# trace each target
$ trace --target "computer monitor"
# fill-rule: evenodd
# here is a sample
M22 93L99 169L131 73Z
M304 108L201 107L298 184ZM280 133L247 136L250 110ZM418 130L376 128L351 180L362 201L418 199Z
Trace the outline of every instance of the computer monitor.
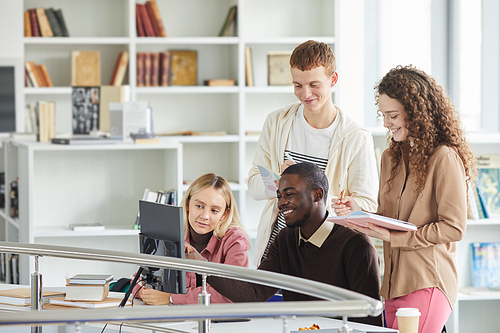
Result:
M139 243L141 253L180 258L184 258L184 231L182 207L140 200L139 202L140 220L140 232ZM152 267L142 267L147 269L145 275L146 284L155 289L170 293L181 294L187 293L186 286L186 276L185 271Z

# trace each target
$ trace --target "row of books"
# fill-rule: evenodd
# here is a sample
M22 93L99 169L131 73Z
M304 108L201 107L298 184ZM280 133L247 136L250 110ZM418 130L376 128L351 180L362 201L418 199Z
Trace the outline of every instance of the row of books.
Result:
M53 84L45 64L40 64L38 65L31 61L25 63L25 87L53 87Z
M476 166L478 171L476 186L470 186L469 198L471 218L476 219L489 218L493 216L500 216L500 155L481 155L476 158L477 162Z
M471 248L472 258L471 264L472 278L472 283L473 287L500 287L500 243L470 243Z
M55 102L47 101L39 101L34 104L30 103L26 105L25 116L25 123L26 133L31 133L35 134L37 141L42 142L48 142L55 137Z
M0 172L0 208L5 208L5 172Z
M146 188L143 194L142 200L147 201L159 203L172 205L177 206L178 202L177 195L177 191L173 190L167 191L153 191L147 188ZM134 227L134 229L139 229L140 223L140 212L138 211Z
M161 52L137 52L137 64L136 81L138 87L181 85L197 85L197 51L191 50L172 50Z
M19 189L18 182L18 178L14 179L16 180L11 181L9 185L9 189L10 195L9 194L10 200L10 217L15 218L19 217L19 192L18 187Z
M19 255L17 254L4 253L0 253L0 282L9 282L12 284L19 284ZM6 275L10 273L10 276Z
M63 14L61 9L45 8L32 8L24 12L24 37L69 37L69 33L65 22Z
M167 37L167 35L159 9L157 4L155 0L150 0L143 4L136 3L136 28L138 37Z

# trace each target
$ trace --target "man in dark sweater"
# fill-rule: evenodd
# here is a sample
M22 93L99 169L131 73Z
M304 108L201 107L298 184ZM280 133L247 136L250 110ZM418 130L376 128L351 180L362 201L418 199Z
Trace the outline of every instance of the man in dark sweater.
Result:
M326 204L328 189L328 181L322 170L312 163L300 163L289 166L282 174L277 192L279 210L283 213L287 227L281 230L270 247L267 257L263 260L258 269L295 276L325 283L357 292L379 300L380 277L379 272L379 256L368 237L341 226L325 221L328 215ZM229 279L209 276L208 283L220 293L234 302L260 302L268 300L276 292L277 288ZM284 301L318 300L314 297L283 290ZM352 321L381 326L382 322L381 316L376 317L352 318Z

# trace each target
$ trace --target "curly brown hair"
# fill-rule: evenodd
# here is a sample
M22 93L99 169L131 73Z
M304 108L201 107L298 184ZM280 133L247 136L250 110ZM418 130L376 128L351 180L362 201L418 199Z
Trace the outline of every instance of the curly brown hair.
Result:
M428 161L436 149L441 145L445 145L454 149L458 154L465 168L466 178L471 181L476 175L475 159L460 125L459 116L448 96L435 80L424 72L411 66L398 66L390 70L375 87L376 106L379 104L379 97L384 94L402 104L406 113L405 126L408 132L407 136L408 140L400 142L389 139L389 153L392 158L392 164L391 175L388 181L389 188L395 176L397 167L401 160L403 145L408 145L409 140L412 147L409 151L409 172L414 175L417 187L415 196L424 188L428 170Z

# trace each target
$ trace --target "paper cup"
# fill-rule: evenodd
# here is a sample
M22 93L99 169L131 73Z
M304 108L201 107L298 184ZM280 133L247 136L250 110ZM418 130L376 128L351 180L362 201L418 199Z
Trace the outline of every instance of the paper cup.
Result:
M398 321L399 331L401 333L418 333L420 312L417 308L399 308L396 313Z

